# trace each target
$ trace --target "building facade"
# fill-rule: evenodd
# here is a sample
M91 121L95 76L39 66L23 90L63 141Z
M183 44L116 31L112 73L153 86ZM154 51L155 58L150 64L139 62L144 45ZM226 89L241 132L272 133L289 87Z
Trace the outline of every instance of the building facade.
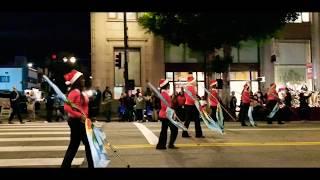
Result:
M320 29L319 25L320 18L318 13L300 13L299 18L294 22L288 23L280 33L278 38L258 43L254 41L241 42L239 47L233 47L232 51L233 61L230 67L228 83L229 91L235 91L239 99L244 82L250 81L253 92L260 90L265 91L273 81L279 85L286 85L297 89L306 84L309 89L318 89L320 84L319 77L319 71L320 41L319 37ZM221 74L211 73L205 73L204 55L198 52L193 51L184 45L174 46L165 42L160 38L154 36L138 25L137 19L141 13L127 13L128 39L129 48L128 53L129 79L134 79L137 88L145 89L148 81L156 85L161 77L165 77L170 81L171 87L171 93L180 91L180 87L185 84L189 71L196 78L200 96L204 95L205 80L220 78ZM112 12L104 13L91 13L91 54L93 85L101 87L109 86L113 88L116 100L120 95L124 87L123 68L119 69L115 67L115 55L120 52L123 60L124 34L123 13ZM216 54L223 54L221 50L217 50ZM277 58L271 60L272 55ZM258 81L262 78L265 81Z

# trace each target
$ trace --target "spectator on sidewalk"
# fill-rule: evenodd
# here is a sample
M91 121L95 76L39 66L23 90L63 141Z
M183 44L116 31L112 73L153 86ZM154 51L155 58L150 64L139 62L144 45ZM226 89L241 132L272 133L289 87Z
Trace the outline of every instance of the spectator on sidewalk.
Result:
M10 102L12 110L12 111L9 118L9 124L13 124L12 119L13 119L15 115L17 115L19 119L21 124L25 124L24 123L21 117L20 112L20 107L19 109L20 101L20 95L15 86L13 86L13 90L10 95Z

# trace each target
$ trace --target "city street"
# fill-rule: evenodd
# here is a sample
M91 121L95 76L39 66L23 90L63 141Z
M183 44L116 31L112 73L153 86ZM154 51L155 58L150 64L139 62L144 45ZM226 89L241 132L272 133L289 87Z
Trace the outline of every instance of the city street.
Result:
M320 121L295 121L280 125L276 123L268 125L264 122L258 122L259 127L241 127L239 122L226 122L225 125L226 130L224 136L211 131L202 124L203 131L206 138L198 139L194 137L194 129L193 122L191 122L190 131L191 138L182 138L180 129L176 143L176 145L179 149L155 150L155 146L159 136L161 125L159 122L132 123L126 122L110 122L112 123L99 122L107 136L107 140L117 150L118 158L107 145L107 150L111 160L109 168L119 167L126 168L128 164L133 168L138 167L208 167L212 168L219 167L320 167ZM62 161L69 139L69 128L66 122L52 123L45 123L40 121L23 124L0 124L0 167L59 167ZM82 144L79 151L73 162L74 167L86 167L84 148Z

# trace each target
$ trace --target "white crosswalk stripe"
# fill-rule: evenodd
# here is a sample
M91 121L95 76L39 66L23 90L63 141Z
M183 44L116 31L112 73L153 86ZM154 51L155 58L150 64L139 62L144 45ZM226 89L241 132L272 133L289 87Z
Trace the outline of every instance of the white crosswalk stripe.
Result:
M70 139L70 130L66 122L58 123L53 123L31 122L33 123L19 124L0 124L0 167L60 167L63 160L64 155L69 143ZM72 163L73 166L78 166L82 165L85 159L84 147L82 143L79 148L78 152Z

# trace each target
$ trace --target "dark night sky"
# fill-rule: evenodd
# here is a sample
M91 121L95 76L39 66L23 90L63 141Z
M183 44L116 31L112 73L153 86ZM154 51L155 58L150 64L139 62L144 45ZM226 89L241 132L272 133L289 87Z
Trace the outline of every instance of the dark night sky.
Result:
M0 13L0 58L1 64L12 61L15 55L23 55L28 57L28 59L34 59L40 61L47 56L54 52L66 51L74 53L76 56L84 58L90 58L90 12L77 12L65 13L53 12L49 13L33 12L25 12L23 13Z

